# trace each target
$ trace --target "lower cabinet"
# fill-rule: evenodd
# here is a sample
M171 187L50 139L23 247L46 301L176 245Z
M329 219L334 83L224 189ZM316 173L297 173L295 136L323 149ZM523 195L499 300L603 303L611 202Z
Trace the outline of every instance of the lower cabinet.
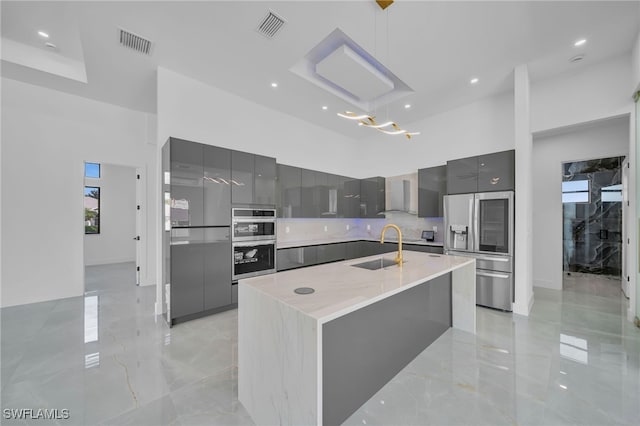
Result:
M406 250L422 252L438 254L443 254L444 252L443 247L441 246L433 246L413 244L403 244L403 250Z
M170 246L170 279L171 287L170 298L171 308L171 323L178 321L195 317L199 314L229 306L233 303L231 275L231 244L229 238L229 227L222 228L202 228L189 230L189 241L181 244L174 244Z

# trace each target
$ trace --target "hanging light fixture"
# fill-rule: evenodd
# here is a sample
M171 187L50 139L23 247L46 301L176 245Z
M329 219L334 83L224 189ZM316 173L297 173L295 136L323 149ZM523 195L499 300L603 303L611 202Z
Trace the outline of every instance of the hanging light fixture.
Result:
M350 111L346 111L343 113L336 113L340 117L352 120L357 121L359 126L363 126L371 128L383 133L391 135L405 135L409 139L415 135L419 135L421 132L410 132L399 127L397 123L390 121L380 124L376 123L375 117L366 114L358 115ZM387 130L388 126L395 130Z
M359 126L363 126L371 128L388 135L404 135L410 140L412 136L421 134L419 132L410 132L401 128L398 124L393 121L387 121L381 124L377 123L374 116L366 114L361 114L359 115L350 111L346 111L343 113L337 113L338 116L347 119L357 121ZM394 2L392 1L375 1L383 11ZM388 37L388 16L387 18L387 39ZM406 104L404 108L408 108ZM388 129L389 127L394 130Z

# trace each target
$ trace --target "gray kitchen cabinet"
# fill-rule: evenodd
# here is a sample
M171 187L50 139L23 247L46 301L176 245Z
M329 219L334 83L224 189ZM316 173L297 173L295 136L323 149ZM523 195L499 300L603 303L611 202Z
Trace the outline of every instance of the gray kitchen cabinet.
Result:
M486 154L479 156L460 159L447 162L447 194L453 194L515 190L515 150L510 150L494 153Z
M297 167L280 164L277 165L278 182L278 196L279 200L277 204L278 209L277 218L297 218L302 217L301 206L301 169Z
M415 251L420 252L439 254L443 254L443 247L439 246L433 246L414 244L403 244L403 250Z
M358 179L347 178L344 184L344 195L345 201L344 205L345 209L345 218L361 218L361 202L360 198L361 190L361 181Z
M511 150L478 156L478 192L504 191L511 190L515 190L515 150Z
M250 205L271 205L275 206L276 200L276 163L274 158L238 151L231 151L231 201L233 204Z
M299 247L278 249L276 254L277 266L277 271L282 271L308 266L312 266L318 264L317 251L317 246L307 246L303 247Z
M229 233L229 228L205 228L205 241L202 245L204 274L203 278L204 296L204 310L214 309L226 306L232 303L232 287L231 266L232 262L231 255L231 245Z
M316 185L316 172L308 169L301 169L301 217L304 218L314 218L319 217L319 207L316 203L315 187Z
M252 154L233 150L231 154L231 200L233 204L253 204L254 200L254 155Z
M333 244L329 244L321 245L317 246L317 263L324 263L340 261L346 258L346 243L335 243Z
M477 156L449 161L447 162L446 171L447 193L450 194L475 193L478 189L478 160Z
M182 245L171 245L171 290L170 299L171 307L170 311L172 319L178 318L202 312L203 308L204 258L204 252L201 244L180 244Z
M193 142L174 138L170 138L170 176L171 188L170 192L172 201L171 210L171 226L204 226L203 162L203 145Z
M230 214L231 210L231 188L229 182L231 178L231 151L227 149L208 145L203 145L203 167L204 178L203 181L204 203L204 226L230 226L231 220Z
M193 317L204 312L227 307L232 304L231 253L231 247L229 227L207 227L203 228L178 228L171 231L173 236L174 243L170 247L170 282L171 286L170 297L172 323L185 317Z
M360 217L365 218L384 218L385 204L385 178L381 177L371 177L373 178L362 179L360 183L360 200L362 208L361 207Z
M443 196L447 194L447 165L418 169L418 217L443 217Z
M276 162L275 158L258 155L254 155L254 204L265 205L276 205Z

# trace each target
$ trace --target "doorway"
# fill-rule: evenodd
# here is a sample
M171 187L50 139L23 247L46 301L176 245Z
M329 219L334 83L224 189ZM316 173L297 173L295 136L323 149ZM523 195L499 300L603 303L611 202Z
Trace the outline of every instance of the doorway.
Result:
M623 270L623 167L625 157L609 157L581 161L563 162L562 167L563 240L563 289L570 289L605 295L619 293Z
M141 212L141 174L139 169L132 166L93 162L85 162L84 189L84 245L85 293L98 290L102 270L117 268L122 285L129 286L139 285L143 260L141 242L142 217Z

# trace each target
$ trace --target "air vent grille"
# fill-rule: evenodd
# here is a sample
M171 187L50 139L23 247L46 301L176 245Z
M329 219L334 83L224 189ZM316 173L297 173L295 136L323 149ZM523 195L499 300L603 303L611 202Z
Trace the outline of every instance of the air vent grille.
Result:
M147 55L151 55L151 50L153 45L151 41L147 39L123 29L119 29L119 41L122 46L129 48L143 54Z
M257 30L259 33L270 39L274 37L286 22L283 18L271 11L269 11L258 27Z

